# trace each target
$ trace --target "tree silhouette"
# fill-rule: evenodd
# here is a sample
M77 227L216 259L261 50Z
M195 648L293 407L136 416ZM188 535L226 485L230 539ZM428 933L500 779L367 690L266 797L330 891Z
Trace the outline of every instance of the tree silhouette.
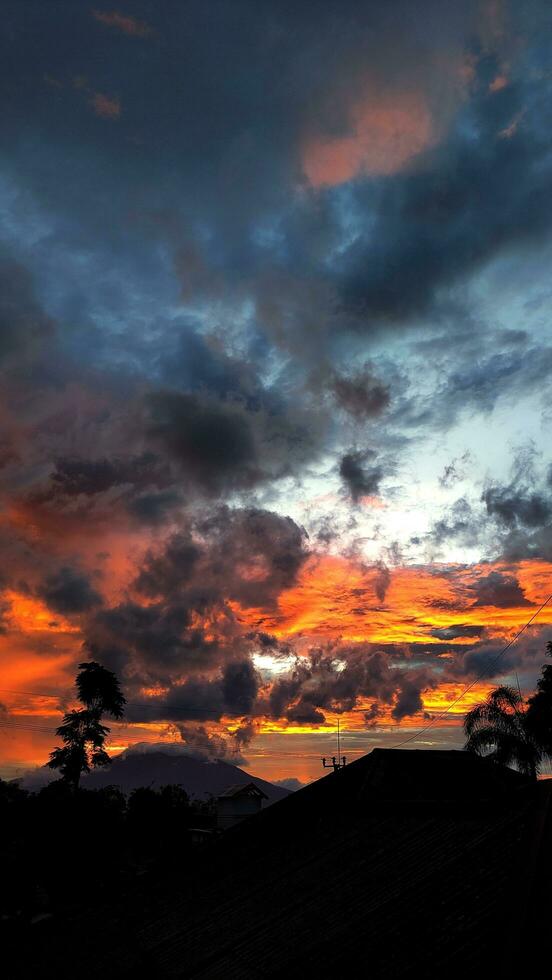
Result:
M104 748L106 737L109 733L110 729L101 723L103 714L107 713L116 718L122 718L126 701L121 691L116 675L95 661L80 663L76 680L77 696L84 707L67 712L61 725L57 728L56 733L63 741L63 747L56 747L50 755L49 767L60 771L62 778L76 790L79 784L82 773L88 773L92 768L108 765L111 760Z
M513 765L522 773L531 779L536 779L543 756L545 752L531 731L528 721L523 699L518 692L507 686L500 686L491 692L484 703L478 705L465 715L464 727L467 738L464 748L468 751L487 756L497 762L508 766Z
M537 684L537 691L528 701L526 717L527 727L546 755L552 758L552 665L543 665L541 676ZM552 642L547 642L547 656L552 658Z

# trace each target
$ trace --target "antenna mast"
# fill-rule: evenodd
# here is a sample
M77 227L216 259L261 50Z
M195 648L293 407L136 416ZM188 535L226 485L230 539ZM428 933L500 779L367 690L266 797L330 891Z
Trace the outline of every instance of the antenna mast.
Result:
M326 757L322 757L322 762L323 768L333 768L334 772L346 766L346 756L341 756L340 739L340 721L338 718L337 723L337 758L333 755L331 762L327 762Z

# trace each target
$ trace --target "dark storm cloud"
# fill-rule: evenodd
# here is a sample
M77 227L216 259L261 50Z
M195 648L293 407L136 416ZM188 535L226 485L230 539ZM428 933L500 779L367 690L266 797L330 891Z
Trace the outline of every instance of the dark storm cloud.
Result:
M497 678L506 679L506 683L517 686L518 679L525 690L534 686L546 654L546 646L551 634L550 626L545 626L538 629L527 630L507 651L504 639L486 640L474 644L472 648L457 649L447 667L447 675L450 679L462 677L480 677L488 680Z
M50 476L52 487L52 494L71 497L80 495L91 496L105 492L114 487L129 484L136 487L143 487L159 484L162 480L162 468L160 460L151 453L145 453L140 456L126 459L122 458L106 459L60 458L56 460L55 467Z
M218 596L235 599L248 607L271 607L281 591L292 586L301 567L307 556L305 531L292 520L272 512L254 508L232 509L223 507L197 518L188 532L175 535L169 539L160 554L148 554L135 581L135 588L141 593L149 596L177 594L186 588L193 572L198 585L194 586L207 597Z
M37 593L53 611L65 615L85 613L102 604L101 596L91 585L88 577L72 568L66 566L46 578L43 584L37 589Z
M325 715L307 700L302 698L294 705L287 710L286 716L289 722L304 725L317 725L324 724L325 720Z
M552 496L547 475L542 477L539 457L533 445L529 445L516 452L513 462L510 482L505 484L494 483L486 487L481 498L488 518L493 521L497 545L506 559L515 561L525 558L541 558L547 560L552 559Z
M258 708L275 717L284 717L291 722L320 725L325 719L324 710L340 713L354 709L360 698L374 698L377 705L391 705L393 719L399 720L420 710L422 691L433 688L436 682L429 669L406 670L393 668L392 654L379 651L342 648L333 652L311 651L309 659L298 662L289 674L275 681L269 694L267 705L258 702ZM378 709L374 709L370 720L375 720Z
M552 515L552 499L525 489L510 485L510 486L496 486L490 487L484 491L482 498L486 506L487 513L508 527L511 528L519 524L529 528L539 527L549 522Z
M544 559L548 561L552 561L552 525L548 524L533 531L514 529L500 539L502 552L508 560L517 561L528 558Z
M514 575L494 571L479 578L470 590L476 597L475 606L488 606L502 608L508 608L530 605Z
M264 510L219 508L196 518L189 527L169 537L161 548L146 555L130 588L135 595L149 599L147 606L130 598L108 609L102 609L90 617L86 625L86 640L90 654L105 662L115 663L131 683L174 684L183 673L193 674L221 669L223 678L221 691L212 687L206 699L235 714L248 714L256 694L257 677L244 655L251 649L260 648L256 632L245 634L229 604L232 600L247 608L272 610L282 590L292 586L306 557L305 534L291 519ZM188 690L185 686L179 691L185 705L189 704Z
M195 614L205 612L202 602L185 596L171 601L159 601L146 606L130 601L97 613L86 625L86 648L103 663L116 659L124 678L134 678L141 684L169 684L183 672L194 672L215 667L225 639L215 640L206 622L196 620Z
M433 294L512 240L511 227L539 232L546 220L547 166L530 72L519 71L502 91L488 92L500 59L466 44L478 31L481 5L427 2L432 37L421 36L411 4L321 5L226 4L140 5L137 15L56 4L56 19L46 16L42 4L30 3L24 19L16 7L9 9L6 124L11 142L11 179L22 182L40 208L45 229L56 216L46 250L39 250L42 290L66 319L91 325L71 338L79 352L108 364L113 353L162 387L150 400L158 444L178 461L185 478L212 495L259 487L280 475L295 475L316 455L327 432L314 432L319 406L305 418L305 376L353 334L372 329L375 320L404 321L433 301ZM351 109L369 88L377 97L400 96L411 85L437 116L440 142L416 168L372 180L359 177L348 190L347 206L337 190L308 188L301 172L301 153L309 134L347 136ZM342 366L325 368L333 398L357 421L375 416L388 406L391 390L366 367L358 371L342 355ZM220 346L187 329L176 345L174 321L157 310L172 309L180 292ZM255 369L273 371L274 346L295 351L293 370L282 376L280 399L255 377ZM92 116L87 90L121 105L116 120ZM162 521L164 501L157 499L129 506L135 517ZM477 72L470 91L459 96L457 74L467 52ZM36 170L22 166L30 131L40 147ZM530 107L510 138L497 136L526 101ZM457 121L449 130L451 109L443 110L442 102L461 108ZM498 202L511 185L513 191L498 218ZM69 288L51 292L63 273ZM444 51L455 67L443 75ZM461 379L456 379L458 405L462 401ZM535 168L535 180L520 179Z
M249 659L244 661L230 663L224 668L222 689L224 701L228 711L234 715L247 715L251 713L258 691L258 675Z
M152 431L167 447L181 465L184 475L200 486L203 491L213 494L252 487L263 479L251 425L246 415L239 408L199 399L195 396L173 392L153 394L150 399L152 411Z
M218 580L229 596L246 606L272 607L281 591L292 586L307 556L305 531L290 518L271 512L254 508L235 509L221 508L196 524L197 533L211 543L209 565L212 576Z
M440 549L449 542L456 542L465 547L479 547L494 557L502 557L509 561L517 561L527 558L541 558L549 561L552 556L552 497L547 479L542 476L540 459L531 445L516 453L512 466L512 480L503 484L493 483L485 488L479 500L471 502L465 497L459 498L432 526L427 538L427 543Z
M170 489L158 492L146 493L129 499L127 505L128 513L142 523L153 525L163 525L172 511L183 503L183 499L179 491Z
M178 331L174 340L170 345L170 352L159 359L160 371L165 381L176 388L195 394L207 394L222 401L240 400L250 411L274 404L274 394L262 385L255 367L255 361L246 354L240 358L226 352L215 338L210 341L199 334L191 322Z
M423 709L423 703L421 695L423 684L419 679L404 678L399 689L391 714L392 718L396 721L401 721L403 718L414 715Z
M375 454L372 450L352 451L343 456L340 463L339 472L346 489L355 504L364 496L372 496L378 493L380 483L383 478L383 471L381 466L366 465L368 461L374 458Z
M204 373L202 382L199 371L196 380L199 390L192 393L170 390L153 392L147 400L151 415L149 433L159 445L167 451L178 465L184 481L204 494L218 496L241 490L249 490L268 481L295 474L320 451L325 415L305 410L302 406L287 404L251 378Z
M200 555L200 549L194 542L190 533L180 532L171 538L161 554L157 556L151 554L147 556L135 581L135 586L140 593L153 597L161 595L167 596L181 589L183 585L188 584Z
M183 682L172 684L167 694L150 698L149 702L142 700L129 704L127 715L132 722L143 722L159 720L176 722L189 721L219 721L223 715L242 718L252 714L259 688L259 677L251 661L243 657L224 664L214 676L208 677L202 676L190 677ZM247 743L247 732L246 727L239 737L243 745Z

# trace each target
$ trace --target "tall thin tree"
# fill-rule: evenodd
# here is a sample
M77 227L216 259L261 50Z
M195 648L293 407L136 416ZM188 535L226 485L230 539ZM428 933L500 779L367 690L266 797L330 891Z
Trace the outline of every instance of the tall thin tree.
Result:
M50 768L59 770L63 779L76 790L79 786L81 775L96 767L108 765L111 759L105 750L105 739L111 729L102 724L102 717L106 713L117 719L123 716L126 701L120 688L116 675L95 661L80 663L76 679L77 697L84 707L67 712L61 725L57 728L56 733L63 741L63 746L54 748L47 764Z

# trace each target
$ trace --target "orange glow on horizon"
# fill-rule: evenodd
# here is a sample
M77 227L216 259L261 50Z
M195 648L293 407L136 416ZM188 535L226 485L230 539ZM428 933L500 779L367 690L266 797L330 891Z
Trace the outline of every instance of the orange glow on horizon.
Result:
M387 645L416 644L426 653L434 649L435 665L445 664L447 653L446 634L435 636L432 631L454 627L460 630L449 642L468 648L476 638L473 633L462 636L461 627L479 627L489 639L511 638L527 621L552 590L552 564L531 559L512 565L503 564L403 566L391 569L384 596L380 569L346 557L312 555L303 567L294 586L281 593L275 609L250 609L229 602L230 612L213 611L205 624L212 639L222 636L234 617L244 630L261 629L293 644L299 654L312 643L380 644L383 651ZM11 592L5 618L7 630L0 640L3 671L0 698L21 730L1 729L1 757L30 765L43 763L55 742L54 730L74 695L74 670L82 655L79 625L52 613L42 601L26 594ZM392 716L393 705L381 705L374 728L367 728L364 713L372 707L371 699L361 699L353 710L339 714L324 707L325 722L319 726L259 717L256 731L263 739L285 734L307 737L334 733L338 719L344 732L418 730L447 710L446 716L437 723L444 729L458 727L463 714L486 696L493 684L477 682L458 704L450 707L466 685L460 681L438 684L422 693L423 711L396 721ZM179 737L168 720L152 723L112 723L108 750L115 755L139 741L179 742ZM506 608L477 604L474 585L493 571L516 577L525 597L525 604ZM228 734L237 727L236 718L222 718L215 724L202 722L209 731ZM167 688L153 685L142 689L139 698L161 697ZM552 606L543 610L534 626L552 623ZM52 695L57 690L62 701Z

